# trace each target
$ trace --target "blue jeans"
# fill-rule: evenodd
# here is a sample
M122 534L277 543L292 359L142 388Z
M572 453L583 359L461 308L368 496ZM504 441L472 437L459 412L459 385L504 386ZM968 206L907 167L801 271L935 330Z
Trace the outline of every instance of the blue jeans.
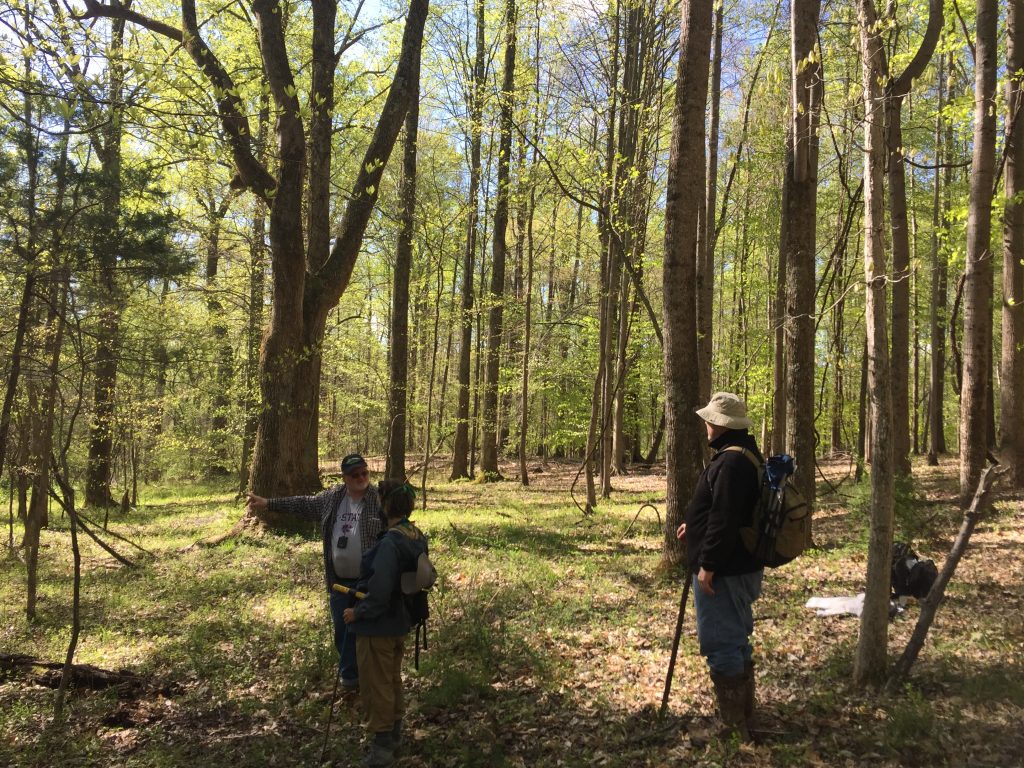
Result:
M760 596L763 570L752 573L730 576L713 576L712 587L716 593L712 596L706 595L700 590L696 573L692 576L698 640L701 655L705 656L712 673L728 676L743 674L746 662L751 661L752 649L749 638L753 631L752 603Z
M343 681L353 682L358 680L358 674L356 652L356 639L354 634L349 631L343 619L343 613L346 608L351 607L353 599L348 595L332 590L329 594L329 603L334 629L334 642L339 658L339 674ZM354 589L358 580L352 579L338 579L337 582L344 586Z

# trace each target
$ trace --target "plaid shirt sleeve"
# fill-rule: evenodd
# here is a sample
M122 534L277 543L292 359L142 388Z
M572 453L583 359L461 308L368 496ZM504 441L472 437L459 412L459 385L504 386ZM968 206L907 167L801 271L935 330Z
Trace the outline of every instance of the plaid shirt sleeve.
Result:
M375 489L371 486L366 493L364 510L360 520L360 531L362 550L364 554L377 543L381 535L387 529L383 516L378 495Z
M318 521L322 520L326 511L329 511L332 501L335 495L334 489L327 489L314 496L296 496L268 499L268 509L272 511L295 515L314 519Z

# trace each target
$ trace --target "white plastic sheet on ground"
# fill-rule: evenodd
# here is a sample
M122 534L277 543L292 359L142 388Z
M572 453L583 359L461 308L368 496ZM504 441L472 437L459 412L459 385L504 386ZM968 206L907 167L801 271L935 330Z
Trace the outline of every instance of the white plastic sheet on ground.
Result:
M863 610L865 594L861 592L855 596L823 597L811 597L804 606L815 610L817 616L852 615L859 617Z

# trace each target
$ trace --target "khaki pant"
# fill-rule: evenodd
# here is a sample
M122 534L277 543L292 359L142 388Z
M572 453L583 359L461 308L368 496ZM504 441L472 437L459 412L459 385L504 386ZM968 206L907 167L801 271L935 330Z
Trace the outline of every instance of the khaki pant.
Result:
M404 713L404 706L401 671L404 648L404 636L392 637L358 636L356 645L361 697L368 719L368 728L373 734L391 730L395 721L401 719Z

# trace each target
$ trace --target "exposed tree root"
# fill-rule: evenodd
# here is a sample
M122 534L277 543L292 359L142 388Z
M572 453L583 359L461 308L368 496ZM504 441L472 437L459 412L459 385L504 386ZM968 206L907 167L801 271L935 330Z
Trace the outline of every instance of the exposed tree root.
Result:
M223 543L228 540L239 536L248 529L260 528L261 523L256 516L246 512L236 523L231 529L224 533L203 539L197 541L179 551L184 552L197 548L208 548L216 546Z

